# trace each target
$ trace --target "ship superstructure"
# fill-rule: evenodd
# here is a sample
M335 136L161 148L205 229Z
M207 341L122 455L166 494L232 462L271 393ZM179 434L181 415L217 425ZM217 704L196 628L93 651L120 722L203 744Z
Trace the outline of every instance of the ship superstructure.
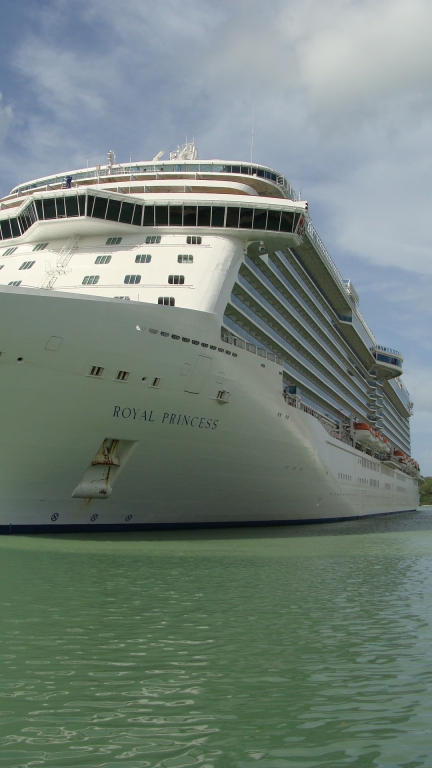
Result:
M401 380L402 354L378 343L360 313L358 296L350 281L344 281L309 219L307 202L299 200L287 179L272 169L255 163L199 160L193 144L173 152L169 161L118 164L110 151L107 165L61 173L17 186L0 204L0 289L4 328L0 361L4 416L25 443L7 455L0 484L0 524L4 526L82 526L229 524L341 518L411 509L417 507L419 467L410 457L409 419L413 405ZM16 391L44 412L20 422ZM65 408L70 420L64 431L56 431L57 460L52 455L53 430ZM25 442L38 440L40 472L26 453ZM84 420L82 430L73 421L75 396L79 389ZM165 485L176 478L183 499ZM210 499L203 491L203 477L212 491Z

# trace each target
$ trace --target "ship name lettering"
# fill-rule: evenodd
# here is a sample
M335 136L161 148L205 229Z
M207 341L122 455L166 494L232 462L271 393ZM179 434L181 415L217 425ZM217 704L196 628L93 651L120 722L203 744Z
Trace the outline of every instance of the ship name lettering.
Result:
M202 429L217 429L219 419L206 419L206 417L182 415L182 414L178 415L174 413L165 412L162 419L162 423L166 423L172 425L183 425L195 427Z
M198 416L194 416L174 413L164 412L161 422L171 425L196 427L199 429L208 429L215 430L218 425L219 419L215 419ZM113 417L134 420L143 420L154 423L153 410L150 411L138 409L131 407L123 407L117 405L114 406Z
M142 411L142 414L140 409L131 408L127 407L122 409L121 406L114 406L113 417L119 417L127 419L133 416L133 421L139 416L138 420L142 420L143 419L150 422L154 422L153 411L150 411L147 416L147 410Z

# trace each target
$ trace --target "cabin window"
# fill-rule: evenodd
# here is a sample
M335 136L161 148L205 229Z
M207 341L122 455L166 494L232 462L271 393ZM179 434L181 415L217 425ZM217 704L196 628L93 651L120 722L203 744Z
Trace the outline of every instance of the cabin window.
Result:
M101 377L104 369L103 367L96 366L92 366L89 373L90 376Z
M168 284L175 285L183 285L184 283L184 279L185 279L183 275L169 275L168 280Z
M7 284L13 286L17 287L20 285L22 281L20 280L18 281L12 281Z
M25 261L27 262L23 262L21 266L20 265L19 270L23 270L30 269L35 263L35 261Z
M91 275L89 276L85 276L83 279L82 284L85 285L93 285L98 283L100 275Z
M4 257L11 255L17 250L17 246L9 248L8 247L2 255Z
M179 254L178 257L178 263L193 263L193 255L185 254Z
M168 306L175 306L175 301L174 297L168 297L164 296L166 297L159 297L158 300L158 304Z
M48 243L40 243L33 247L33 251L40 251L46 249L46 248L48 245Z
M112 256L108 254L109 255L102 255L97 257L95 261L95 264L106 264L110 262L112 257Z
M202 241L202 238L199 236L188 236L186 239L187 244L197 245L201 245ZM185 225L186 226L187 226L186 222Z
M151 254L137 254L135 257L135 263L149 263L151 260Z
M147 236L145 241L147 245L148 244L159 244L161 241L161 236Z
M122 239L122 237L111 237L107 239L106 244L107 245L117 245L121 243Z
M127 284L136 284L140 283L141 279L141 275L137 274L133 274L129 275L126 275L124 279L124 283Z

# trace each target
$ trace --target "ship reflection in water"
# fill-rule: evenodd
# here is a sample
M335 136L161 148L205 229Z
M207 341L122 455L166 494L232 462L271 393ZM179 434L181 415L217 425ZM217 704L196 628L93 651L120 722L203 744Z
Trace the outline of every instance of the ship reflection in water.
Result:
M2 664L0 692L2 698L1 755L4 766L171 766L291 768L295 766L430 766L432 568L432 507L417 512L332 525L256 529L26 537L0 537Z

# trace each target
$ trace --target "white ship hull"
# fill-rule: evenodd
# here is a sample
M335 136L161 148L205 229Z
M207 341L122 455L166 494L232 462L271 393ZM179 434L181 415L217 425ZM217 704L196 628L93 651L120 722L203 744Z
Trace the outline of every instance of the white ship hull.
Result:
M284 399L279 365L239 349L237 357L225 353L229 346L220 342L220 321L215 314L188 309L40 290L0 287L1 354L0 359L0 408L2 431L0 450L0 533L138 529L174 527L280 524L345 519L412 510L418 506L418 481L396 470L391 479L361 465L364 454L329 435L316 417L288 405ZM119 440L118 463L106 481L112 492L105 498L85 498L85 488L106 478L107 467L91 465L104 440ZM105 369L101 378L88 375L93 366ZM221 389L231 394L229 403L216 399ZM126 381L115 380L120 369L130 373ZM380 477L379 488L370 483Z

